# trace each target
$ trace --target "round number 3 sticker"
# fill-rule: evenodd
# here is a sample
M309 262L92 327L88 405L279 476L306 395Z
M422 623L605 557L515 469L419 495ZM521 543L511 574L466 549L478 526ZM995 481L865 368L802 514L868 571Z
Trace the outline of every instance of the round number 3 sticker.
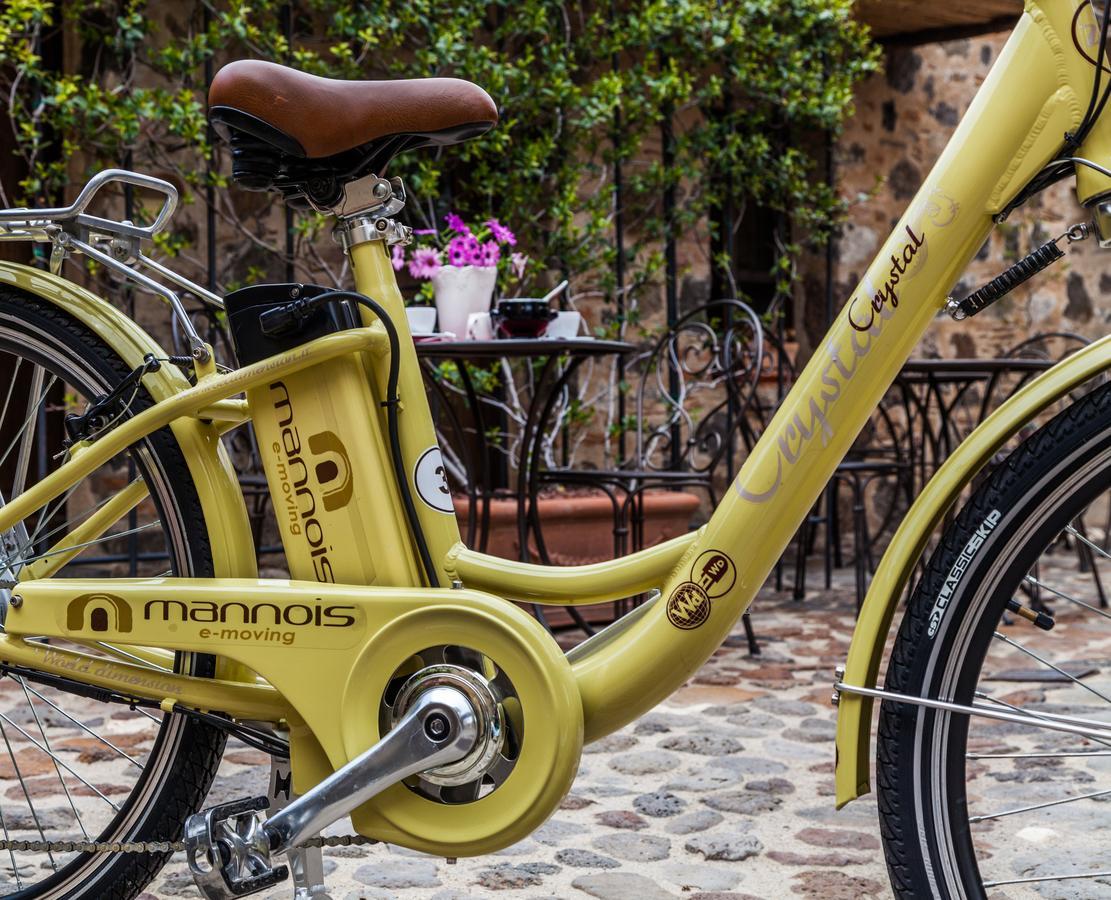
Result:
M414 472L414 479L418 495L431 508L444 513L454 513L454 509L441 451L436 445L426 450L417 461Z

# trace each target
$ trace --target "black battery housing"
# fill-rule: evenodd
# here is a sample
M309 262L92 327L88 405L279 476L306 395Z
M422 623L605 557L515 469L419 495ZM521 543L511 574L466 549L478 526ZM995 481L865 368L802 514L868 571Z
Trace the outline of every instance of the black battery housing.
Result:
M315 297L336 289L314 284L287 283L251 285L232 292L224 298L229 327L237 359L240 365L247 365L302 345L322 336L361 326L357 308L347 300L325 301L316 306L297 328L279 335L268 335L261 331L260 316L269 310L299 299Z

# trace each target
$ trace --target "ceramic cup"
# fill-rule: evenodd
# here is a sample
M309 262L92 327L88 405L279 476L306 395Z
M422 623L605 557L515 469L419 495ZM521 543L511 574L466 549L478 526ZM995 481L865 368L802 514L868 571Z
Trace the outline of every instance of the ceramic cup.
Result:
M546 334L547 338L561 338L568 339L575 338L578 334L583 321L580 313L573 311L559 311L547 327Z
M484 341L491 340L494 338L491 316L489 312L470 313L467 322L466 335L467 339Z
M430 334L434 332L436 320L436 309L432 307L406 307L406 314L411 334L416 335Z

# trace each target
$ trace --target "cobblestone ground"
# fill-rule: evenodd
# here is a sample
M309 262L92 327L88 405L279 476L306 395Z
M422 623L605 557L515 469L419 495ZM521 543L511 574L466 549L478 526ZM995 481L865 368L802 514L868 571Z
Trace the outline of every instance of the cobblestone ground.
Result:
M834 667L845 659L854 621L852 596L846 591L816 592L802 605L769 591L753 610L763 653L750 658L740 629L692 681L657 710L615 734L586 748L573 790L554 817L528 839L493 856L449 863L394 847L346 848L325 851L329 887L336 900L393 898L451 900L474 897L548 897L617 900L773 898L783 896L849 898L889 896L877 831L874 799L869 796L837 813L832 806L834 713L829 701ZM225 763L212 793L215 801L262 790L264 769ZM179 864L169 867L151 892L157 897L194 894L191 882ZM269 896L288 898L289 890Z
M450 863L387 845L325 850L329 889L335 900L458 900L472 897L625 900L811 897L832 900L890 896L879 840L874 796L867 796L836 813L833 807L834 711L829 702L834 667L845 659L854 621L854 600L847 577L832 591L812 591L803 603L766 590L753 609L763 654L750 658L740 629L696 677L655 711L587 749L573 789L553 818L528 839L495 855ZM981 757L973 763L969 800L972 812L997 812L1105 790L1109 796L988 820L975 826L985 874L1000 878L1111 868L1108 807L1099 800L1111 798L1111 755L1068 756L1102 749L1072 737L998 723L977 722L969 748ZM1103 615L1060 603L1055 631L1046 634L1021 621L1000 629L1037 654L1051 656L1067 670L1081 672L1084 684L1045 680L1033 658L1005 644L988 659L991 680L982 683L993 698L1035 710L1097 716L1111 704L1111 630ZM94 768L90 787L74 786L73 806L61 795L49 759L28 744L38 733L29 713L17 718L15 688L5 679L2 702L27 734L6 730L49 833L75 837L70 809L92 809L123 789L129 767L63 718L42 722L60 759ZM268 769L262 753L231 744L209 798L209 804L264 793ZM141 756L152 723L124 709L109 715L94 704L85 723ZM36 837L17 776L0 749L0 788L7 827L20 837ZM1111 895L1111 878L996 890L990 897L1084 898ZM144 899L198 896L179 854L143 895ZM1056 584L1078 596L1091 593L1091 577L1072 574ZM19 870L27 878L45 861L29 860ZM0 858L0 890L13 874ZM289 900L289 886L263 896Z

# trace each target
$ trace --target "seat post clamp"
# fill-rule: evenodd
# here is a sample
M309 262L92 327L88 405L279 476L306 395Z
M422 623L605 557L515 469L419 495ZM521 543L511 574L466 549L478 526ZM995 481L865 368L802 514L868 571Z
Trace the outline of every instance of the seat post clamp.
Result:
M338 223L333 231L333 239L342 246L346 254L355 246L368 241L383 240L388 245L408 245L412 238L412 229L393 218L403 209L406 201L405 188L400 178L395 177L388 180L369 175L345 186L344 200L331 211L338 217Z
M341 219L333 231L333 240L342 246L345 253L349 253L354 246L370 241L383 240L389 247L395 244L408 245L412 239L412 229L391 218L381 217L373 215L359 215L348 218Z
M338 223L333 232L333 238L348 253L354 246L368 241L383 240L389 245L410 243L413 229L398 222L393 218L405 207L406 192L401 178L395 177L388 180L374 175L368 175L344 185L342 199L331 208L319 211L336 215Z

